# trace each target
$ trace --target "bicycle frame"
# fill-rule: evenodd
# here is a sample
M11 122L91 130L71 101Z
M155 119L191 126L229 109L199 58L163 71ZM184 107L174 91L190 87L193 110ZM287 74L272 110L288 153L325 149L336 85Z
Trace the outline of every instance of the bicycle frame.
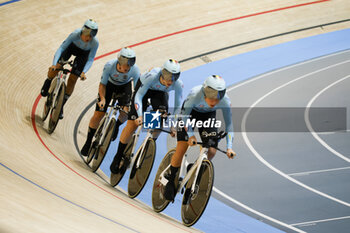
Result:
M119 105L115 104L116 99L114 99L112 104L108 106L110 107L106 112L104 118L107 118L104 121L103 127L101 132L102 136L102 137L99 138L98 144L102 144L101 143L104 139L106 135L107 127L109 123L113 118L117 121L117 113L120 108Z
M63 71L59 71L57 75L53 80L53 82L56 82L54 90L53 90L49 93L52 93L54 98L53 99L51 103L51 106L50 107L52 108L56 100L58 92L60 88L63 83L66 83L66 78L67 74L64 74Z
M187 159L187 155L186 153L182 161L179 174L179 177L184 177L179 183L179 188L178 186L177 192L179 192L185 185L191 177L195 171L195 178L192 184L191 189L191 193L195 193L195 186L198 176L201 165L203 161L203 160L208 159L208 148L204 147L201 147L200 153L198 157L193 165L189 171L187 173L187 167L189 163ZM160 184L161 182L164 186L166 185L168 181L164 176L165 172L169 169L170 169L170 163L165 170L160 174Z
M155 130L151 129L147 131L147 134L142 144L139 148L137 152L135 153L138 154L138 153L142 154L145 148L146 143L147 141L152 135L154 131ZM136 162L136 168L138 169L141 165L141 156L139 156L137 161ZM135 155L132 160L132 163L129 164L134 164L136 157L135 159ZM134 143L134 147L136 147L136 143ZM143 126L139 126L140 130L142 127ZM139 129L138 132L139 134ZM134 148L133 149L134 151Z

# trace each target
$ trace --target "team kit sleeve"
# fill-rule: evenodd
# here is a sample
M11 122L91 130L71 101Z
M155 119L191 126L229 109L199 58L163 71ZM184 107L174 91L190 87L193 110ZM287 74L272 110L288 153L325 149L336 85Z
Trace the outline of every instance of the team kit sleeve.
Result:
M233 144L234 132L233 124L232 119L231 103L228 97L225 96L223 100L224 102L224 106L222 107L223 115L225 123L225 131L227 132L226 141L227 145L227 149L232 149Z
M107 62L104 67L102 74L101 80L100 83L106 86L108 82L109 78L110 71L113 64L112 64L109 62Z
M132 79L133 77L133 83L135 89L137 82L140 78L141 74L139 67L136 65L134 65L133 71L131 75Z
M148 72L144 74L142 80L143 80L142 84L136 93L134 102L137 113L139 117L142 116L142 100L144 96L147 92L148 90L151 86L156 77L156 76L151 75L150 72Z
M189 118L189 116L192 110L195 105L196 99L197 98L194 98L197 96L192 93L190 93L187 97L185 101L184 102L183 107L181 113L181 114L186 116L181 119L184 121L185 125L186 123ZM187 131L188 136L190 137L194 136L194 133L192 128L189 124L188 126Z
M85 73L90 69L93 63L94 59L96 55L97 50L99 46L99 40L98 42L97 38L94 38L93 44L94 42L94 44L90 50L88 57L87 63L85 65L83 71Z
M175 86L175 90L174 107L174 114L175 116L180 113L181 108L181 104L183 93L184 86L182 81L181 80L177 80Z
M73 32L65 39L56 52L54 56L53 63L53 65L56 65L58 63L59 59L61 56L63 51L72 43L74 39L77 35L77 32L75 31Z

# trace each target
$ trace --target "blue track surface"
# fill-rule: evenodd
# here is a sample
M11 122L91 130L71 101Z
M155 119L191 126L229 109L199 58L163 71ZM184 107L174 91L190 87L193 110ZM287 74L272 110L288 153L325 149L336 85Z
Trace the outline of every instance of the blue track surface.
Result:
M217 74L224 78L228 86L236 84L242 81L264 73L307 60L344 50L350 49L350 29L346 29L340 31L332 32L277 45L230 57L225 59L200 66L182 73L181 78L184 82L184 97L193 86L201 84L208 75ZM227 206L214 198L211 198L204 214L194 227L206 232L281 232L281 231L266 224L239 212ZM138 197L142 201L151 206L151 193L154 177L159 164L163 156L167 151L166 135L162 134L157 141L157 154L155 163L149 179L144 189ZM164 212L165 213L181 221L180 215L182 195L178 195L174 204L170 204ZM110 148L106 158L101 167L102 171L107 175L110 176L109 165L116 151L118 138ZM125 190L127 190L127 186L129 171L119 185ZM169 103L173 104L173 97L171 92Z

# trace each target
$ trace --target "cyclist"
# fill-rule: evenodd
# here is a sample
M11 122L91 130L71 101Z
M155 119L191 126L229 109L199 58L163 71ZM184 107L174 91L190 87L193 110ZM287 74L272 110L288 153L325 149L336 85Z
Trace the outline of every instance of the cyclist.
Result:
M110 60L105 64L99 87L98 96L98 101L96 105L94 114L90 120L88 133L86 141L81 150L82 156L87 156L92 142L93 137L99 125L99 124L105 113L111 100L113 93L119 94L122 93L124 94L118 98L118 105L123 106L123 111L128 112L133 89L132 82L136 83L140 76L140 68L135 64L136 58L136 54L131 48L125 47L119 52L117 59ZM117 137L119 126L123 124L127 119L127 114L121 111L120 112L112 138L113 140Z
M217 75L212 75L206 79L203 85L200 85L193 88L182 105L181 113L184 117L182 120L186 123L190 116L190 120L194 119L203 122L209 119L215 119L217 109L222 109L225 123L226 132L228 133L226 137L227 147L227 156L232 159L236 154L232 149L233 133L232 114L230 108L230 100L226 94L226 85L224 79ZM171 160L170 172L165 176L168 180L164 192L164 197L168 200L172 201L176 193L175 186L175 178L180 166L181 166L182 159L188 148L190 146L196 145L197 141L190 124L187 129L185 128L178 127L177 134L177 143L176 150ZM213 127L203 128L199 128L200 137L204 143L208 142L208 135L217 136L217 128ZM210 147L208 151L208 158L211 160L215 155L217 149ZM218 142L215 142L215 147L217 146Z
M175 92L174 114L180 111L180 106L182 97L183 83L179 78L180 74L180 65L175 59L169 59L164 64L162 68L155 68L143 74L137 83L132 101L131 109L128 115L128 120L126 125L121 134L117 152L110 166L111 173L117 174L119 171L119 165L126 147L137 127L142 124L143 113L147 107L147 102L150 97L151 101L151 104L154 110L158 109L162 106L164 106L167 113L168 109L168 92L174 90ZM156 140L160 132L156 132L152 137Z
M82 28L77 29L71 33L61 45L56 52L54 57L52 66L49 67L48 76L43 85L41 90L41 94L44 98L48 95L48 91L52 80L58 73L57 69L62 68L62 62L70 60L68 59L73 55L77 56L74 60L73 66L69 77L65 95L63 105L64 105L73 92L76 81L80 75L81 80L86 80L86 73L91 67L97 51L99 44L98 40L96 37L98 30L98 24L94 20L90 19L86 20ZM60 119L63 119L63 107L60 115Z

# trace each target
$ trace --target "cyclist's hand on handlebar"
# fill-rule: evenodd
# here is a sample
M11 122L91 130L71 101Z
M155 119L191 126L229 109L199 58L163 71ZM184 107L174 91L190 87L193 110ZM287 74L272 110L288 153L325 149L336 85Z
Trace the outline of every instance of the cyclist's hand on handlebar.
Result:
M188 144L189 146L193 146L197 144L197 141L195 136L191 136L188 141Z
M137 125L141 125L142 123L142 119L143 121L142 116L139 116L135 121L135 122Z
M170 132L171 137L175 137L176 135L176 129L173 127L171 127L170 130L171 134Z
M231 149L227 149L226 155L227 155L229 159L233 159L236 155L236 153Z
M100 98L102 99L98 102L98 106L102 109L103 109L106 103L106 102L105 98Z
M84 72L82 72L80 76L80 79L83 81L87 79L87 78Z

